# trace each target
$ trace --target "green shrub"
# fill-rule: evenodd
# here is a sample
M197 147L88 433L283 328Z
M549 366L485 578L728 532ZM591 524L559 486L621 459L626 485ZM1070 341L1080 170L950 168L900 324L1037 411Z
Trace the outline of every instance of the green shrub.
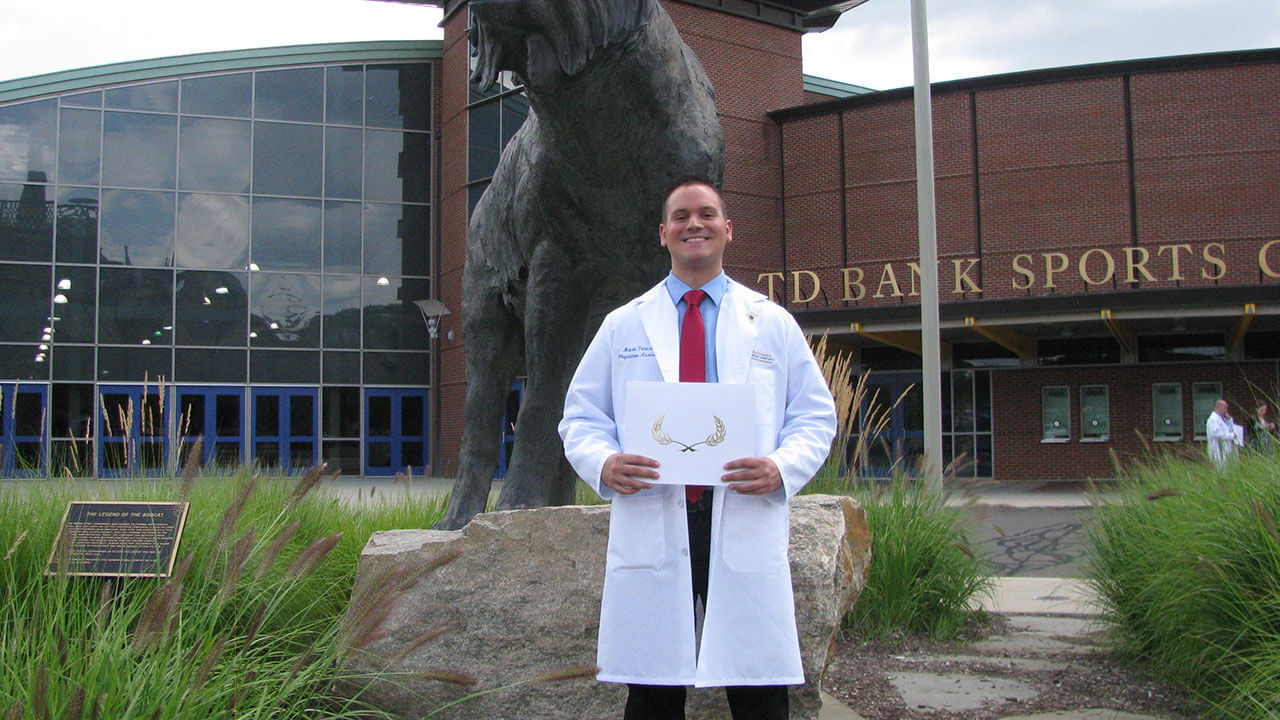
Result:
M1280 463L1276 455L1246 454L1221 472L1200 460L1164 458L1139 469L1114 502L1100 503L1088 531L1087 573L1108 621L1113 624L1123 649L1171 682L1185 686L1209 702L1215 717L1248 720L1280 717L1280 540L1275 519L1280 515Z
M871 535L872 557L866 585L846 620L846 627L860 633L883 636L905 633L926 633L935 637L956 637L976 615L973 599L991 593L990 565L973 550L964 523L964 506L948 504L948 493L914 486L905 476L899 475L886 487L866 489L855 492L866 511Z
M249 718L380 717L377 713L332 691L346 653L365 640L382 617L378 600L396 587L371 588L351 599L359 552L372 531L402 527L427 527L442 515L443 499L403 497L348 507L336 497L306 492L320 477L316 472L303 479L257 478L242 473L189 483L139 480L116 482L37 481L0 486L0 628L0 716L7 718ZM48 576L43 575L58 525L68 500L189 500L190 508L173 577L167 579ZM343 618L348 601L361 608L362 597L369 613Z

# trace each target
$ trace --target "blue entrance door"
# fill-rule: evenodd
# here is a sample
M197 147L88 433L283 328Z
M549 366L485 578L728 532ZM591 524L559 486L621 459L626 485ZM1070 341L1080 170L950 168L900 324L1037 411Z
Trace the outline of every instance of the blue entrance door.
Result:
M197 439L203 439L203 451L199 461L200 465L224 468L234 468L244 462L244 406L245 392L243 388L221 387L181 387L176 390L178 413L176 431L180 444L179 461L184 464L190 461L189 454Z
M100 477L137 477L157 475L164 470L168 453L167 406L162 395L164 390L158 386L136 385L104 385L99 387L99 408L102 415L99 438L98 463Z
M45 424L48 390L47 385L7 383L0 383L0 467L5 477L32 475L43 475L45 471Z
M386 476L401 472L424 475L428 456L427 433L427 391L419 389L400 389L370 388L365 390L365 413L366 443L365 474L371 476Z
M287 388L255 387L252 391L252 458L260 467L277 468L286 471L297 471L309 469L317 463L318 451L318 391L313 388Z
M924 452L923 407L921 384L922 376L917 372L873 373L869 379L860 419L866 443L862 474L875 477L889 477L897 469L913 471ZM880 417L887 418L877 433L871 425Z

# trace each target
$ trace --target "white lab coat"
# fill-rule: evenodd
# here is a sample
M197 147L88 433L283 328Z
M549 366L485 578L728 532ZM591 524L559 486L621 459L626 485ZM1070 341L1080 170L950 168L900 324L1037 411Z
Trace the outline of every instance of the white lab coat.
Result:
M788 562L789 501L823 464L836 429L833 400L801 330L790 314L758 293L730 280L718 314L716 342L718 380L757 386L756 453L769 456L779 468L785 486L769 496L745 496L723 488L714 494L708 590L700 649L696 648L684 488L667 484L624 497L599 483L604 460L622 448L618 430L625 425L627 382L678 380L678 315L663 283L609 314L586 352L567 392L564 417L559 427L569 460L579 475L612 505L598 645L599 680L609 682L699 686L804 684Z
M1224 466L1230 458L1234 456L1240 441L1233 421L1223 417L1215 411L1210 413L1206 423L1206 432L1208 444L1208 453L1214 464L1220 467Z

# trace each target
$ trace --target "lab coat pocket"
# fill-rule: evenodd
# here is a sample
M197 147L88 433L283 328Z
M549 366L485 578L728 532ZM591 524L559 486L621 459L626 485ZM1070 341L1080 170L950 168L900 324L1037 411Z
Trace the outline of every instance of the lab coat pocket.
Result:
M663 497L655 494L649 497L624 497L615 499L612 504L608 547L607 551L609 568L618 570L641 569L654 569L660 566L665 558L666 546Z
M722 554L729 570L742 573L773 574L783 572L787 567L788 539L789 533L787 508L772 501L765 496L745 496L726 489L723 510Z

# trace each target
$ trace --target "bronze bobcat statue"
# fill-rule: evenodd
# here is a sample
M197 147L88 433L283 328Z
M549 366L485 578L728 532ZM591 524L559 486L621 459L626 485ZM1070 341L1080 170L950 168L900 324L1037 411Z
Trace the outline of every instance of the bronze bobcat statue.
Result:
M656 283L665 274L668 260L657 239L663 191L674 179L695 173L720 183L723 170L723 138L709 79L657 0L471 0L472 42L477 61L471 80L482 88L489 88L504 70L524 84L532 112L505 149L491 182L469 220L462 309L468 379L460 466L450 504L438 528L459 528L484 509L501 450L500 431L508 389L523 366L526 378L513 451L498 509L508 509L572 503L575 481L557 433L565 391L590 335L605 313Z

